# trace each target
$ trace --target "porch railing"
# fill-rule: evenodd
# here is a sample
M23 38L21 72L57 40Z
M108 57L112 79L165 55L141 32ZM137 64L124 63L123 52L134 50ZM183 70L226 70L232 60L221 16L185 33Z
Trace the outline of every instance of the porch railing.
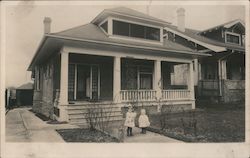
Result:
M162 90L162 100L179 100L190 99L190 91L188 90Z
M154 90L121 90L120 94L121 96L121 101L125 102L132 101L150 101L155 100L156 96L156 91Z
M121 101L125 102L134 101L155 101L156 99L156 91L154 90L122 90L120 93L121 97ZM162 98L160 99L165 100L181 100L190 99L190 91L188 90L183 90L185 89L179 90L179 89L177 90L162 90L161 92Z

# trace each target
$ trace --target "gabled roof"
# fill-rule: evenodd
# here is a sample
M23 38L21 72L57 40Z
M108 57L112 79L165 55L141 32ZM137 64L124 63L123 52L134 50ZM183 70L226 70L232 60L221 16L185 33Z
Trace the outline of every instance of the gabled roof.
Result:
M171 23L165 21L149 15L137 11L129 8L123 7L115 7L117 8L105 9L97 16L90 22L92 23L96 23L97 20L103 17L106 17L110 15L121 15L123 16L132 18L142 20L158 23L165 26L171 24Z
M221 52L226 50L227 49L233 49L241 51L244 51L246 47L242 46L228 43L224 43L216 40L210 39L204 36L200 35L201 31L197 30L190 29L186 28L185 31L185 32L180 31L177 27L173 25L168 25L170 26L166 26L165 29L170 31L176 34L196 43L213 51L217 52ZM222 25L228 25L233 23L233 21L229 22ZM238 20L234 20L235 22Z
M229 28L235 25L235 24L239 24L238 23L245 27L245 26L244 22L240 19L237 19L230 21L216 26L209 28L199 32L199 34L200 34L207 31L222 27Z
M24 84L20 86L17 88L16 89L26 90L31 89L33 89L33 83L29 83L31 82Z

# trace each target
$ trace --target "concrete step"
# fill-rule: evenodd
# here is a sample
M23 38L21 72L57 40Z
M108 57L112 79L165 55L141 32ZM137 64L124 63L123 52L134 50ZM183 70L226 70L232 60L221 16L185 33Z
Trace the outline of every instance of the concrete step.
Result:
M71 124L78 124L76 125L80 124L85 125L83 124L88 124L87 120L85 119L87 118L69 118L70 125ZM118 121L123 121L123 118L120 116L112 116L108 118L101 118L103 119L99 118L100 120L98 121L104 122L109 121L107 122ZM97 122L95 121L93 120L93 122Z
M120 109L120 107L114 104L96 104L98 105L94 104L81 104L77 105L68 105L67 109L69 110L73 109L71 110L76 109L87 109L91 108L92 109L100 108L107 109L105 108L112 109Z
M82 108L84 109L68 109L68 114L79 114L90 113L88 112L92 111L96 113L98 112L99 113L104 113L117 112L121 112L121 109L117 108L102 108L100 109L96 108L94 109L90 108L92 109L86 108Z
M100 117L92 117L93 119L97 118L95 119L101 119L106 120L110 121L108 120L119 119L123 119L122 115L114 115L114 116ZM85 120L88 119L84 116L80 117L79 115L79 117L77 116L75 117L69 117L69 121Z

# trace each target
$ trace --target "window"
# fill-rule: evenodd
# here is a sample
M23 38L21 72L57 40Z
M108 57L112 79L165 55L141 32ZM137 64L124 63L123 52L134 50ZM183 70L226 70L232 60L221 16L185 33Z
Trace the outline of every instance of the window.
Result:
M139 88L142 89L151 89L153 88L152 84L153 86L153 75L152 71L153 73L152 67L140 66L139 69L139 78L140 84Z
M240 35L232 33L226 32L226 43L240 44Z
M101 25L101 28L106 32L108 32L108 21L107 21L105 22Z
M160 30L155 28L150 27L146 27L146 39L154 40L158 40L159 42L160 38Z
M119 21L114 20L113 23L113 34L117 35L128 36L129 36L129 23L127 23Z
M145 27L141 25L132 24L130 25L131 27L131 32L130 30L131 34L131 37L144 38L145 34L145 29L144 31Z
M99 99L100 87L99 83L100 77L100 69L98 65L84 64L69 64L68 83L68 99L69 101L80 100L97 100Z
M126 36L130 37L141 38L145 39L152 40L160 41L160 29L136 24L133 24L125 22L114 20L113 21L113 34L116 35Z
M37 74L35 74L36 78L36 81L35 79L36 83L36 90L40 90L40 70L37 66L35 73Z
M122 89L127 90L146 89L153 89L153 68L150 66L142 66L131 64L126 63L123 67L122 65Z

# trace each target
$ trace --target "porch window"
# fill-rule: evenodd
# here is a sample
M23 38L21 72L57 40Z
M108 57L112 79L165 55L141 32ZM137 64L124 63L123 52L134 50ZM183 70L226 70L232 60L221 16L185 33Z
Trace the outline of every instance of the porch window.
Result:
M139 77L140 87L138 88L143 89L152 89L152 83L153 85L152 80L153 80L152 77L153 76L152 69L151 67L141 66L139 68Z
M149 66L134 65L130 63L131 64L126 63L122 68L122 88L123 90L127 90L146 89L153 89L153 68Z
M100 85L99 80L100 75L99 70L99 66L95 65L75 64L69 64L68 83L68 97L69 101L78 100L90 100L88 99L94 100L98 100L99 98L99 89Z
M158 28L151 27L135 24L125 22L114 20L113 21L113 33L114 35L118 35L132 37L145 39L150 40L160 41L160 29Z
M213 80L218 79L217 66L216 62L215 64L209 63L205 64L205 62L202 66L203 74L204 79L208 79Z

